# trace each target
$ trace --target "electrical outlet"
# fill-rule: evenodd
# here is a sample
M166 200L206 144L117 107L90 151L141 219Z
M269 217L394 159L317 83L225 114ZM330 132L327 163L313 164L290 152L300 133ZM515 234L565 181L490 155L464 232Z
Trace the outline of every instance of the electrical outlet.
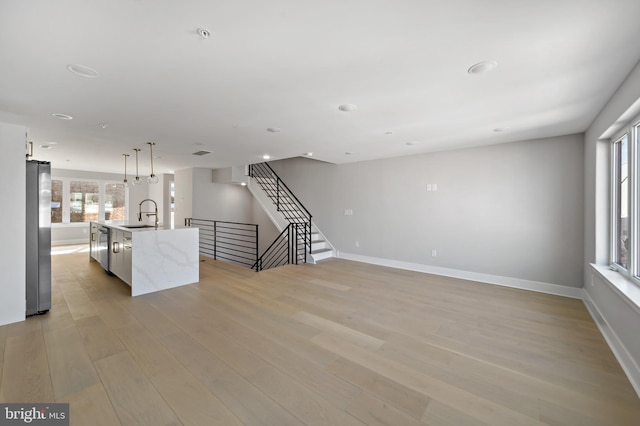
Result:
M432 185L430 184L426 184L426 188L427 192L431 192L432 190Z
M353 215L353 210L351 209L345 209L344 211L344 215L350 216Z
M433 257L437 257L437 251L438 250L434 249L432 250L431 251L431 256Z
M434 192L438 190L437 185L438 184L431 184L432 190L433 192L434 190Z

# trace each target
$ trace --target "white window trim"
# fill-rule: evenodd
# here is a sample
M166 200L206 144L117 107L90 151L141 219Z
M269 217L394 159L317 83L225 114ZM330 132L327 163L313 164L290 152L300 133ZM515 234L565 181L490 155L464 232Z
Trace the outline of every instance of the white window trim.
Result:
M98 220L103 221L105 220L105 188L106 184L121 184L124 182L117 180L106 180L86 178L76 177L58 177L52 175L51 179L54 180L62 181L62 223L52 223L52 227L85 227L90 222L70 222L70 206L68 201L70 200L70 181L77 181L97 183L99 187L99 205ZM125 214L128 215L129 207L129 188L125 186Z
M638 251L640 247L640 221L638 217L640 213L640 194L638 194L639 187L640 157L639 147L640 143L640 115L625 125L615 136L610 139L610 212L609 241L610 245L609 256L609 269L614 270L637 288L640 287L640 265ZM616 206L617 184L615 177L616 163L615 143L621 140L625 133L628 137L629 149L629 165L630 205L629 234L630 238L628 268L623 268L615 262L617 248L617 215ZM634 303L638 302L634 299Z

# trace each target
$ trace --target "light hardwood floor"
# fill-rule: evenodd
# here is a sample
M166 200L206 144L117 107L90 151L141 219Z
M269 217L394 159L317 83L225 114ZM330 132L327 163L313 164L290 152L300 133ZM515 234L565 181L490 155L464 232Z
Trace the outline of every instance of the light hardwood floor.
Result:
M70 402L72 425L152 425L175 424L202 425L282 425L305 424L350 425L373 424L398 425L640 425L640 401L581 301L340 260L331 260L315 265L290 266L258 273L209 259L201 263L200 283L131 299L127 284L107 275L84 251L53 256L53 307L50 313L0 328L0 402Z

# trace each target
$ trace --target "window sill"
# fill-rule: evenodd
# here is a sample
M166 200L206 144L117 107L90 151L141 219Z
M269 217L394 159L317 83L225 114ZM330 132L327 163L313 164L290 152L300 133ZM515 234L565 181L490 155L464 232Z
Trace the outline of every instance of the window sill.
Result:
M603 280L606 283L624 300L638 313L640 314L640 286L629 278L616 271L609 268L609 266L592 264L591 266Z

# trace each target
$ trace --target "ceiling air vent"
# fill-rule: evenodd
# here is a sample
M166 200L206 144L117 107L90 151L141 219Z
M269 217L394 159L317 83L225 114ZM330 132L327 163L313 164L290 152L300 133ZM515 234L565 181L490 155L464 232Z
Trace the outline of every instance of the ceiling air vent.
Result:
M194 152L193 155L199 156L203 156L212 153L212 151L202 150L196 152Z

